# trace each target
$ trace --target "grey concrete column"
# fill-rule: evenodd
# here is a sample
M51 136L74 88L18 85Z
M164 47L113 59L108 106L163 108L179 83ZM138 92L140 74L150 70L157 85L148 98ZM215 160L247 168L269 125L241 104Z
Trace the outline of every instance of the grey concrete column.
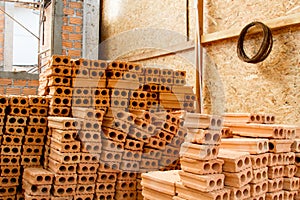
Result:
M100 0L86 0L84 1L83 12L83 57L89 59L93 59L97 60L98 58L99 33L99 29L100 23L99 25L100 17Z
M6 15L5 16L4 41L4 71L12 71L13 67L13 36L14 24L13 20ZM14 15L14 3L5 2L5 12L12 16Z

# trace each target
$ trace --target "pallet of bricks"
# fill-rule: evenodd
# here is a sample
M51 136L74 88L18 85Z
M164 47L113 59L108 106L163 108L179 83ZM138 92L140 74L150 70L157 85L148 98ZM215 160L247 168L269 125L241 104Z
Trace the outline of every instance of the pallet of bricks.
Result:
M1 141L0 164L1 179L0 180L0 195L1 199L24 199L24 194L22 194L22 186L24 183L22 180L22 175L25 170L29 168L41 168L41 161L44 145L44 136L46 135L47 125L48 102L47 98L35 96L0 96L0 129L1 133L0 135Z
M275 116L262 113L255 114L245 113L226 113L224 116L224 126L228 128L232 134L231 137L223 138L222 141L221 147L232 152L247 152L250 156L252 164L252 170L253 178L249 185L250 185L251 197L253 199L267 199L265 200L281 199L288 200L299 199L298 190L299 192L299 180L298 165L296 156L299 151L299 140L295 139L296 135L296 127L294 126L281 124L275 124ZM245 160L236 160L245 166Z
M50 100L48 122L49 129L46 139L43 167L54 174L52 192L52 199L70 199L72 195L77 199L142 199L141 172L177 169L179 165L179 149L184 140L187 130L182 126L184 121L183 111L177 111L183 109L194 112L195 96L190 86L185 86L185 72L168 69L161 70L157 68L144 68L135 63L119 62L111 62L81 59L73 60L66 56L54 56L41 75L41 82L39 90L39 95L45 95Z

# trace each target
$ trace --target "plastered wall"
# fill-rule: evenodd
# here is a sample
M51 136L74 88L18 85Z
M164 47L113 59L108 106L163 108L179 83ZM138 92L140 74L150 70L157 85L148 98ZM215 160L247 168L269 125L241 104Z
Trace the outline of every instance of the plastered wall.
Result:
M299 64L300 57L299 50L300 28L294 26L273 32L274 42L273 50L268 58L263 62L255 65L245 63L239 60L236 53L237 38L219 41L204 46L204 62L206 70L205 76L206 82L204 107L206 113L220 114L224 112L269 112L276 115L278 123L296 124L300 125L300 108L299 104L300 100L299 90L300 84ZM186 1L180 0L176 1L172 0L161 1L155 0L149 1L117 0L119 8L104 0L104 8L102 30L102 40L111 39L119 35L125 35L123 39L111 44L104 57L109 59L127 57L142 52L148 52L150 48L143 43L143 41L157 41L157 37L151 38L142 34L133 36L125 32L145 28L162 28L176 32L186 37L166 40L162 35L158 40L165 45L173 45L187 41ZM265 0L254 0L250 1L242 0L206 0L204 4L204 33L210 33L235 28L242 28L251 21L261 21L300 12L300 2L296 0L285 1ZM189 73L188 83L195 85L195 73L193 63L194 49L174 55L164 56L141 61L148 65L160 65L178 68L187 69ZM193 1L189 1L189 39L193 39L195 19L195 13L193 7ZM254 53L260 44L260 39L249 38L245 47L250 55ZM145 47L137 50L136 43ZM129 52L128 46L133 47Z

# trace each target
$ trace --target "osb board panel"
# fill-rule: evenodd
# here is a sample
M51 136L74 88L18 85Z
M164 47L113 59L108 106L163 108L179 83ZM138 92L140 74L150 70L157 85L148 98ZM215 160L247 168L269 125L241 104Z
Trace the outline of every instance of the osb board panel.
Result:
M210 84L215 90L221 93L210 99L211 92L206 93L205 107L207 112L238 112L267 112L277 115L277 123L300 124L300 120L299 116L300 112L300 97L299 93L300 89L300 83L299 79L300 75L300 56L299 52L300 46L300 27L292 27L273 32L274 42L273 49L270 55L264 62L257 64L248 64L238 59L236 52L237 39L233 39L214 43L210 45L206 48L207 54L205 58L206 66ZM260 44L258 39L253 40L251 39L246 43L245 48L250 55L255 51ZM224 105L219 99L225 98ZM216 104L216 96L219 100ZM210 75L215 73L215 76Z
M186 26L186 2L182 0L181 1L167 0L162 1L156 0L113 0L115 1L107 0L103 0L103 6L102 37L102 41L108 38L119 34L125 31L131 30L137 28L158 28L170 30L177 32L183 35L187 34L186 33L185 24Z
M204 0L204 10L205 14L204 33L210 33L225 30L232 28L236 28L243 27L247 24L253 21L261 21L271 19L296 13L300 11L300 0L284 0L280 1L276 0L219 0Z

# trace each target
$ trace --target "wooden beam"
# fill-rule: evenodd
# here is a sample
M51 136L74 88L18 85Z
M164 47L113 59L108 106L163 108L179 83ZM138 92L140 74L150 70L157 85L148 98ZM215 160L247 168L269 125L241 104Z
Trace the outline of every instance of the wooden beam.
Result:
M263 21L262 22L267 25L270 29L274 30L289 26L296 25L300 24L300 13L296 13L291 15L279 17L274 19ZM201 43L203 44L207 44L213 42L226 39L238 37L242 29L242 27L240 28L235 28L217 32L202 35L201 39ZM257 32L259 30L255 29L251 30L253 31L249 31L249 35Z

